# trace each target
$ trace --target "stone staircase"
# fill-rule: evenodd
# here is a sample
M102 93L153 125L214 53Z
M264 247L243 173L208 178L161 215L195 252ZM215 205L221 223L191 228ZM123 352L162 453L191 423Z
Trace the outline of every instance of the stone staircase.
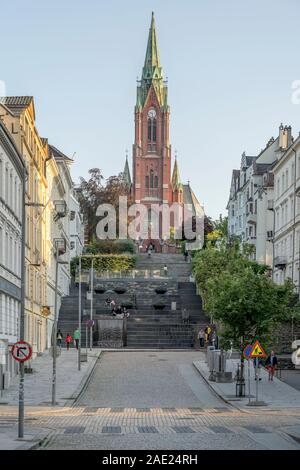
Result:
M168 276L172 278L177 279L177 281L188 281L191 273L190 264L185 260L183 255L179 254L171 254L153 253L150 257L146 254L139 254L137 260L136 269L139 269L156 271L160 270L163 275L164 271L164 266L166 265L168 269Z
M149 258L147 254L138 255L136 269L148 273L146 277L123 277L112 279L98 279L94 281L93 312L93 317L96 321L102 318L112 318L110 308L105 305L105 300L108 296L115 300L117 304L132 305L129 309L130 316L126 321L127 348L190 348L194 347L199 328L208 324L209 320L203 312L201 299L196 293L195 283L190 282L191 267L189 263L185 261L183 255L173 254L153 254ZM72 285L69 296L63 299L59 317L59 325L64 335L68 332L72 335L78 324L78 287ZM90 313L90 302L86 297L88 286L83 284L82 289L83 326ZM185 307L189 315L189 323L183 323L182 311ZM82 329L82 346L85 347L85 325ZM161 277L151 277L151 272L155 272L155 276L159 270ZM163 268L167 266L167 276ZM97 331L94 338L97 342ZM114 292L114 289L121 292Z

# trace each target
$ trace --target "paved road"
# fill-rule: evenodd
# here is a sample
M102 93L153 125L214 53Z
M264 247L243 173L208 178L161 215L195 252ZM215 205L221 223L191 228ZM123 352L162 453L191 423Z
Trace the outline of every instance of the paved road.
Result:
M39 420L39 426L55 429L42 447L48 449L196 449L300 449L300 445L288 436L289 430L300 428L300 409L283 412L275 412L252 411L245 413L227 405L210 390L191 363L199 358L198 352L147 352L105 352L98 362L90 382L74 408L68 408Z

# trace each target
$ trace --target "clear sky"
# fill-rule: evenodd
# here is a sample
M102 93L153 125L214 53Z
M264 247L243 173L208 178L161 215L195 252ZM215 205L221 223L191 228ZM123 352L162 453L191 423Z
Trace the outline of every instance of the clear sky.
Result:
M155 14L161 60L165 76L169 83L169 101L171 108L171 140L173 151L177 149L182 181L190 181L207 214L215 218L224 213L228 197L232 168L238 168L242 151L254 156L272 136L276 137L280 123L292 125L295 136L300 130L300 105L292 104L292 82L300 79L300 0L50 0L1 0L1 44L0 79L6 83L6 95L33 95L35 99L38 131L69 156L76 152L72 178L77 182L80 175L86 177L89 168L100 167L106 177L123 170L126 147L131 152L134 135L133 113L136 95L136 78L141 74L152 10Z

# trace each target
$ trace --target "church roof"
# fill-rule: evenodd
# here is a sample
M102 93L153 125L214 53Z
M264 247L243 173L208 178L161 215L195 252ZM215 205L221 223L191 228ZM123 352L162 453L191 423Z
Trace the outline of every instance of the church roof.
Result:
M201 217L203 214L203 209L189 183L183 185L183 203L186 204L190 204L192 209L192 215L195 216Z
M175 158L175 161L173 169L171 184L172 183L173 190L180 189L182 189L182 185L180 175L178 166L177 162L177 158Z
M123 179L122 177L123 183L127 188L128 189L130 189L132 184L130 172L128 161L128 159L126 155L126 160L123 173Z

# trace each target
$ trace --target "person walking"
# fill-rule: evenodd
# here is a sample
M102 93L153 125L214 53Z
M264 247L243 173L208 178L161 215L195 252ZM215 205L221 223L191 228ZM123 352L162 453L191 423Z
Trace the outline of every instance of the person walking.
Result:
M186 308L183 308L182 313L182 319L183 323L189 323L189 314Z
M274 374L276 369L278 365L278 361L276 356L273 350L272 350L270 354L267 358L265 364L269 374L268 378L269 382L270 380L273 381Z
M261 381L262 380L261 375L261 371L263 364L263 362L261 358L257 357L256 356L253 360L253 365L255 369L255 380L259 379L257 380Z
M63 335L60 329L57 332L57 344L60 348L61 350L62 345Z
M188 260L188 252L186 249L184 252L184 258L187 263Z
M211 345L211 338L212 328L208 325L206 329L206 342L210 343L208 344Z
M78 328L74 331L74 340L76 349L78 350L79 348L80 332Z
M165 263L163 270L164 268L164 276L167 277L168 275L168 268L166 264Z
M198 336L200 348L203 348L205 344L205 333L203 329L204 328L201 328L198 333Z
M65 341L66 341L67 350L69 351L70 347L70 343L72 342L72 336L68 333L67 333Z

